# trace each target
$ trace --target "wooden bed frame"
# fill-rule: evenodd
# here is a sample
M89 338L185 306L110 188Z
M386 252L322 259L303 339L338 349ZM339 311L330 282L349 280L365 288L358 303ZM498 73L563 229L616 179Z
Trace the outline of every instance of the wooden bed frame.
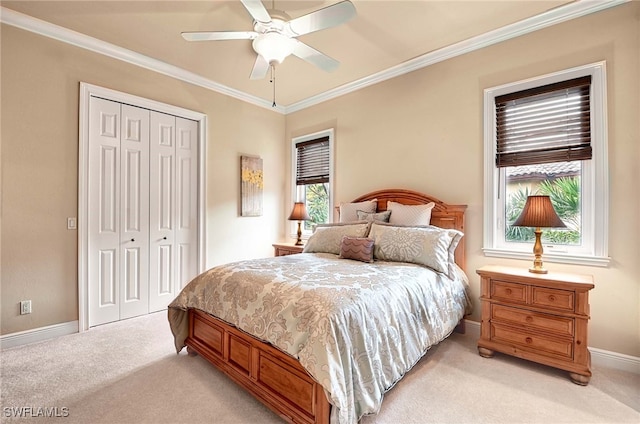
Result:
M189 312L189 335L185 342L190 355L201 355L272 410L290 423L329 423L331 406L325 394L323 387L312 378L295 358L204 312L192 308ZM379 212L386 210L387 202L392 201L409 205L425 204L431 202L435 203L431 218L431 225L464 231L464 217L465 205L449 205L430 196L410 190L388 189L369 193L354 200L356 202L377 199ZM464 270L465 261L464 236L457 247L455 256L457 264Z

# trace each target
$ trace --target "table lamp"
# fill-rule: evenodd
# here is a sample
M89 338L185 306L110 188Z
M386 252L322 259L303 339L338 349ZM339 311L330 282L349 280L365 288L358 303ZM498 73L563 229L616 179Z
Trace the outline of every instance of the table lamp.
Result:
M511 226L535 227L535 241L533 251L535 257L533 267L529 269L529 272L541 274L546 274L548 271L544 269L542 260L543 248L541 241L541 228L560 227L567 227L558 216L554 209L549 196L545 195L532 195L528 197L522 212Z
M297 239L295 245L302 245L302 238L301 240L302 232L301 227L302 221L310 220L311 219L306 210L306 206L304 202L295 202L293 209L288 219L289 220L298 220Z

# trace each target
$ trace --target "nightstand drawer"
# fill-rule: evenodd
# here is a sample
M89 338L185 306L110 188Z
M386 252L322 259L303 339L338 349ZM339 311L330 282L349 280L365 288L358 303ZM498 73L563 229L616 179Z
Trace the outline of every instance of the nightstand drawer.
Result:
M491 282L491 291L490 295L492 299L502 300L510 302L515 302L525 304L527 299L526 294L527 285L496 280Z
M288 250L283 249L279 249L276 253L275 256L283 256L295 254L298 254L299 252Z
M573 358L573 339L556 338L551 336L540 335L519 328L514 328L496 323L492 323L491 328L491 339L497 342L509 343L545 356L558 357L569 359Z
M573 311L575 306L575 301L574 292L564 290L540 287L533 287L532 305L547 308L551 308L569 311Z
M274 248L274 254L277 258L277 256L283 256L301 253L303 252L304 246L300 245L296 245L283 243L277 243L272 245Z
M494 304L491 313L492 320L500 321L507 324L525 326L533 329L537 329L542 331L570 337L574 336L574 319L536 312Z

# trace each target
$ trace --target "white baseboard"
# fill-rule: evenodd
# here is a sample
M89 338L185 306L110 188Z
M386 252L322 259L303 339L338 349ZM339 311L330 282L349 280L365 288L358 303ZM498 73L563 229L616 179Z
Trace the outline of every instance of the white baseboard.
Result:
M591 353L592 365L599 367L605 367L637 374L640 374L640 357L632 356L605 350L591 347L588 348ZM479 338L480 334L480 323L475 321L465 320L466 334L475 338Z
M65 335L76 333L78 332L79 324L77 320L69 322L51 325L30 330L23 331L0 336L0 349L5 349L14 347L43 341Z
M591 347L588 347L589 351L591 352L592 364L598 366L606 367L633 373L640 374L640 357L632 356L605 350Z

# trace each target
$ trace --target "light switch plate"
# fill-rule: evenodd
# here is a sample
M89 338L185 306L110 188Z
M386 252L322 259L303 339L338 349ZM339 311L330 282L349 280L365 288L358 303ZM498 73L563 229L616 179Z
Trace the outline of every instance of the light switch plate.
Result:
M67 227L69 230L73 230L77 229L77 222L75 217L68 217L67 220Z

